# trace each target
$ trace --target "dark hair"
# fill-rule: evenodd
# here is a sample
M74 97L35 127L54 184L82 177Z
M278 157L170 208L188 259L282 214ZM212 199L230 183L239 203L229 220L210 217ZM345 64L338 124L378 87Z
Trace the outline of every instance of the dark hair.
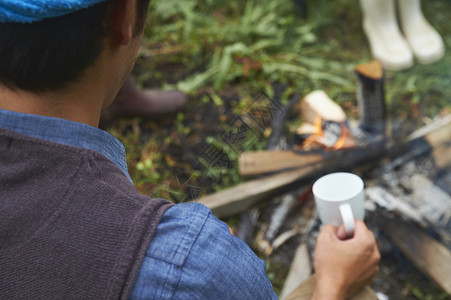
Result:
M16 88L34 92L40 92L60 89L70 82L79 78L83 71L97 59L103 48L103 42L108 32L106 24L110 7L117 0L109 0L61 17L46 19L42 21L29 24L11 23L0 23L0 82L12 89ZM138 0L137 28L141 31L145 24L149 0Z

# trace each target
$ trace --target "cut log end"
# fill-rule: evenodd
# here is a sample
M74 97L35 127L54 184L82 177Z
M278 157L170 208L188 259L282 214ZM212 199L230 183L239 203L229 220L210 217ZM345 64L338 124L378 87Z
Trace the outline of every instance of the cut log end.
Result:
M382 65L379 60L375 60L368 63L361 64L356 66L355 68L355 72L362 75L367 78L372 78L370 79L378 80L382 78L383 76L383 69Z
M321 90L317 90L305 96L301 102L301 114L305 122L313 124L316 118L319 117L323 120L328 121L343 122L346 120L346 116L344 112L340 106L331 99L329 97L325 92Z

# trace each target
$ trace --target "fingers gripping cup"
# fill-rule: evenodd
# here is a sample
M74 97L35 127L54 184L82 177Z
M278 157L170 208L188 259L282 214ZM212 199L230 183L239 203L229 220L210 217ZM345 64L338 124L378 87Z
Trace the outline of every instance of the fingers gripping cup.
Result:
M338 227L343 224L348 237L353 235L354 229L355 219L359 219L363 220L364 216L364 192L363 194L364 185L363 180L355 174L341 172L326 175L317 180L313 186L313 192L319 216L323 224L331 224Z

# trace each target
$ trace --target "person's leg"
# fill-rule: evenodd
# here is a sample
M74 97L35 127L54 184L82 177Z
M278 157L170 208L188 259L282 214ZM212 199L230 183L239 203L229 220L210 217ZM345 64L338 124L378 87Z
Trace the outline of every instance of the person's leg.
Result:
M315 287L315 279L314 275L312 275L292 292L286 297L280 300L311 300ZM376 300L378 299L376 295L372 289L368 286L361 289L348 298L346 299L353 300Z
M401 27L406 38L418 62L426 64L434 62L440 59L444 56L445 50L444 44L442 39L435 29L428 23L423 14L421 8L420 0L398 0L399 14Z
M412 52L409 47L405 39L401 33L397 22L395 0L360 0L360 3L363 15L363 28L369 41L373 55L376 59L380 60L386 69L395 70L400 70L408 68L412 66L414 61Z
M136 116L153 117L173 113L181 109L187 103L187 96L179 91L147 90L140 90L129 77L119 92L113 104L109 109L109 113L115 116Z

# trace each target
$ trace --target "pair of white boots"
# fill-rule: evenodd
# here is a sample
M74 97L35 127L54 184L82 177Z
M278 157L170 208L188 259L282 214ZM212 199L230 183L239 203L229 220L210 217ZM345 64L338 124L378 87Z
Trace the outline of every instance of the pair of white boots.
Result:
M397 0L397 6L394 0L360 0L363 16L363 27L369 41L373 56L380 61L386 69L395 71L410 68L414 63L414 56L419 63L426 64L434 62L442 58L445 51L443 40L434 28L428 22L425 18L421 10L420 0ZM396 12L396 7L398 8L399 22L399 27Z

